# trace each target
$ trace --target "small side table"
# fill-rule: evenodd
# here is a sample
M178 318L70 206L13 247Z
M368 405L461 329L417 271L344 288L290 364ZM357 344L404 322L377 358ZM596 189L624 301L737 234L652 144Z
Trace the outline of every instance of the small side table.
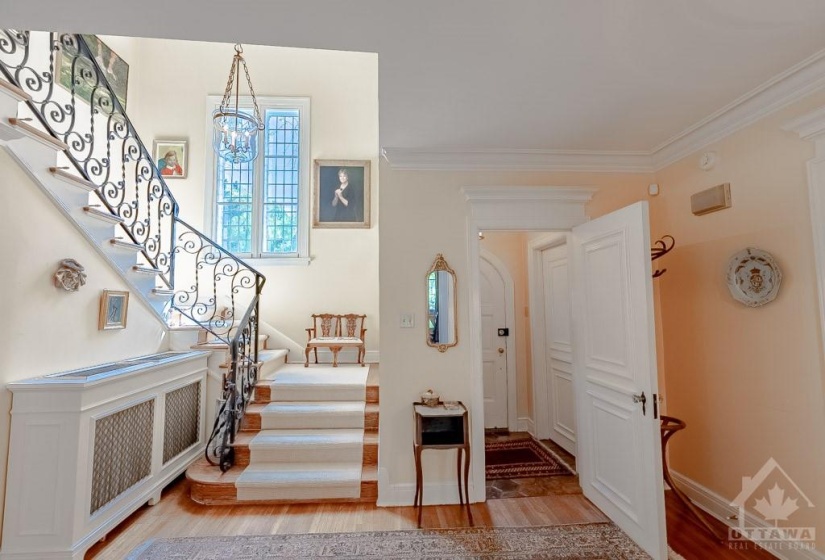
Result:
M459 401L456 409L447 409L443 404L433 407L413 402L414 421L415 427L414 450L416 473L416 485L414 507L418 507L418 527L421 527L423 504L423 478L421 456L424 449L457 449L457 479L460 505L466 505L469 520L472 525L472 514L469 501L468 483L470 463L470 441L468 411L465 405ZM462 491L462 455L464 455L463 486Z

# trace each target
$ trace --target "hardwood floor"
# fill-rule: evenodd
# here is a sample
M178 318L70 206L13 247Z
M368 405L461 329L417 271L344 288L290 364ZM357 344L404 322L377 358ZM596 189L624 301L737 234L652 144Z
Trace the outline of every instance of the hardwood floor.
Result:
M669 545L687 560L762 560L775 559L773 555L751 543L735 543L745 548L741 549L733 548L734 544L722 543L711 537L707 530L696 521L686 506L677 499L671 491L665 491L666 513ZM708 516L709 521L720 535L727 535L727 528L719 521Z
M205 506L194 502L189 498L191 483L181 476L166 489L160 502L152 507L144 506L108 535L107 539L93 546L84 557L88 560L120 560L141 543L154 537L168 537L381 531L415 529L417 524L417 509L410 507L379 508L373 503L347 503ZM545 492L536 483L530 486L540 495L525 497L504 497L472 505L473 525L495 527L557 525L608 521L607 517L582 495L578 483L578 477L558 476L544 478L551 481L573 481L553 491L550 483ZM735 549L717 541L692 517L688 509L670 493L666 492L667 527L669 545L687 560L765 560L775 557L748 542L745 549ZM457 506L428 506L423 509L422 528L444 528L469 526L465 509ZM568 464L575 465L575 458L551 442L543 441ZM726 534L726 529L721 522L711 519L719 534ZM493 439L520 437L520 434L488 436Z
M404 530L416 528L416 510L411 507L382 508L366 503L344 503L259 506L203 506L189 500L189 482L181 477L169 486L156 506L144 506L111 533L106 540L95 545L84 557L88 560L121 560L135 547L150 538L221 535L246 535ZM607 521L606 517L581 494L491 500L472 506L474 525L499 527L553 525ZM670 545L687 560L766 560L774 557L752 545L746 550L735 550L713 540L708 533L691 518L686 508L668 494L666 498L668 537ZM465 512L460 506L429 506L424 508L423 528L461 527L469 525ZM725 531L720 522L714 520L720 531Z
M189 482L181 478L168 487L159 503L151 507L145 505L111 533L104 542L96 544L84 557L88 560L121 560L135 547L152 537L174 537L220 535L347 532L416 529L417 511L412 506L385 508L366 503L313 504L264 506L203 506L189 500ZM606 517L581 494L493 500L472 505L474 525L499 527L553 525L607 521ZM469 526L464 508L457 506L425 506L423 513L422 528L443 528Z

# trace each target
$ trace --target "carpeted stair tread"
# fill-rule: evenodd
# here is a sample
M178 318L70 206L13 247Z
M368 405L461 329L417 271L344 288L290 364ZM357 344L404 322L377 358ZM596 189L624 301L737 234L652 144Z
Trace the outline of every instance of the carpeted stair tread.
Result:
M363 454L363 431L358 429L314 429L310 430L261 430L249 443L251 465L270 463L325 463L344 466L348 463L361 465Z
M337 368L326 366L319 366L308 369L290 364L278 370L271 384L271 401L346 401L365 400L368 369L357 366L341 366Z
M309 463L280 463L276 464L262 463L248 466L236 481L238 501L304 499L352 499L360 497L362 465L343 465L324 463L317 464Z
M263 497L259 499L251 498L243 500L239 500L236 482L247 467L243 466L234 466L224 473L201 458L187 470L186 475L191 485L191 497L196 503L216 505L228 505L242 503L280 503L309 502L323 502L328 500L325 496L317 496L304 499L293 496L285 499ZM364 465L361 471L360 496L353 499L357 501L366 501L374 503L377 497L377 465ZM354 498L346 497L345 501L350 501Z
M333 427L338 428L364 428L365 401L319 401L313 402L297 401L295 402L273 402L266 405L261 411L261 429L292 429Z
M348 481L361 481L362 465L338 465L326 463L301 463L272 465L267 462L248 466L236 480L236 486L265 486L321 484Z
M281 358L283 358L288 355L288 350L284 349L270 349L264 350L260 349L259 352L259 361L264 363Z
M275 375L279 369L284 366L286 357L288 356L288 349L269 349L267 350L259 350L258 357L259 361L261 364L258 375L262 378L267 376L271 377Z

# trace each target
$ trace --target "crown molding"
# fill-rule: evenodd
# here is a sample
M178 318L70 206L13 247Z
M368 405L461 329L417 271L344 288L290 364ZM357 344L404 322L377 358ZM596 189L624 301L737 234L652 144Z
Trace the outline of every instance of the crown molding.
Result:
M825 50L822 50L770 79L712 114L670 138L648 151L525 150L485 150L384 148L382 154L393 170L462 171L544 171L653 173L714 143L801 99L825 88Z
M640 173L649 173L653 171L650 154L646 152L618 151L539 150L489 150L435 149L431 150L398 148L387 147L382 150L382 154L389 163L392 169L399 170L434 171L477 171L481 170L502 171L617 172Z
M804 140L810 140L825 134L825 107L822 107L785 123L782 127L783 130L796 133Z
M654 167L657 171L785 107L805 97L825 88L825 50L822 50L779 74L702 120L654 148L651 152Z

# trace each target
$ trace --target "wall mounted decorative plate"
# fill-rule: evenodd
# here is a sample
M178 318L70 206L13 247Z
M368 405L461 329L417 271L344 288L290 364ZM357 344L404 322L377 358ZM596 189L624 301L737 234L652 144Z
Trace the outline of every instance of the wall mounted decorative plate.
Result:
M754 248L747 248L735 254L730 260L727 273L727 281L729 289L733 298L749 307L757 307L767 304L775 299L779 291L782 275L776 262L770 254L762 250Z

